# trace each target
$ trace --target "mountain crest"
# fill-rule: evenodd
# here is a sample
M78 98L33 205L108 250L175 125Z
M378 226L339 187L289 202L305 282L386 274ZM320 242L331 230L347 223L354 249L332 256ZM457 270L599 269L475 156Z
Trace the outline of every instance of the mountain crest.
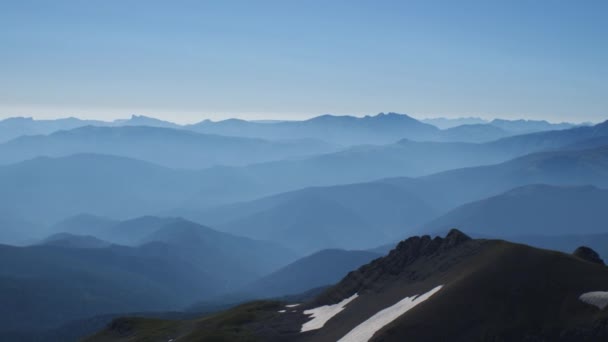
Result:
M461 248L473 240L467 235L456 229L451 229L444 239L439 236L432 238L428 235L411 237L400 242L387 256L377 259L355 271L351 272L337 285L329 289L322 295L318 297L314 304L327 305L349 297L355 293L375 290L381 288L383 283L390 283L396 278L414 278L419 279L427 275L421 274L408 274L408 266L422 259L433 258L454 251L455 256Z
M450 249L470 240L471 238L457 229L451 229L444 239L438 236L432 239L429 235L411 237L406 240L400 242L394 250L390 252L389 257L391 256L400 260L400 264L406 265L423 256L427 256Z
M581 246L576 249L573 254L575 256L587 261L598 264L605 265L604 261L602 260L597 252L590 248L585 246Z

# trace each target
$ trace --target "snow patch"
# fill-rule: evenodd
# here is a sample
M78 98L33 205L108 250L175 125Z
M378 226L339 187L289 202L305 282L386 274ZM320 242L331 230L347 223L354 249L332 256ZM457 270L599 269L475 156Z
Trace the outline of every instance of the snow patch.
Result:
M300 305L300 303L296 303L298 304L290 304L285 306L285 307L290 308L296 307Z
M393 305L380 311L357 326L338 341L339 342L358 342L369 341L375 333L405 313L419 304L425 301L441 289L444 285L440 285L425 293L419 296L415 295L411 297L406 297L400 301Z
M593 291L595 292L590 292L582 294L579 298L582 301L588 304L593 305L597 307L601 310L603 310L607 305L608 307L608 292L600 291Z
M278 313L284 313L287 311L285 310L279 310Z
M347 298L336 304L323 306L307 310L304 311L304 314L309 315L313 318L304 324L301 328L301 332L319 329L323 327L327 321L328 321L334 316L344 310L345 306L352 301L358 297L358 294L355 294L348 298Z

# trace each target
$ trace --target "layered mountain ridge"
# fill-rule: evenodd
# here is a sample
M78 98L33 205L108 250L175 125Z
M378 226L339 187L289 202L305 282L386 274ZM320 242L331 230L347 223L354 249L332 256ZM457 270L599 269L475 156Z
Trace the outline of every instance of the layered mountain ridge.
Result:
M375 260L350 273L341 281L314 299L304 303L254 302L199 320L166 322L167 326L156 330L147 329L143 320L119 321L128 329L116 329L117 321L88 341L122 341L145 338L155 341L161 336L179 341L193 341L199 338L214 336L236 341L254 338L271 341L399 341L404 339L418 341L494 341L498 340L561 341L598 341L608 337L608 312L587 302L588 297L608 288L608 269L594 259L593 251L582 248L572 255L529 247L504 241L472 239L458 230L451 230L445 238L425 236L407 238L386 256ZM241 322L229 321L230 316L248 314L249 319Z

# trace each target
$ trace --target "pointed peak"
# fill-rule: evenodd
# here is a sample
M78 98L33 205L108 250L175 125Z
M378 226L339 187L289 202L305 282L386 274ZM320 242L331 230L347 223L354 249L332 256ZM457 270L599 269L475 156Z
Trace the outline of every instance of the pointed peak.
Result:
M444 244L445 243L452 245L455 245L471 240L471 237L470 237L459 230L454 228L449 231L444 240Z

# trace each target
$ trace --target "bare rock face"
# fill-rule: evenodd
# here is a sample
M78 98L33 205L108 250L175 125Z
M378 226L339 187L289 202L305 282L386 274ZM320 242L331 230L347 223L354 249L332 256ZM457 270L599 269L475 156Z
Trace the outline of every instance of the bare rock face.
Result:
M584 246L580 246L582 247L578 247L574 252L573 255L590 262L605 265L604 261L600 258L599 254L592 249L588 247Z
M341 299L348 297L359 291L381 289L384 283L389 283L400 277L423 277L434 272L430 269L426 270L422 269L417 270L413 276L409 269L415 262L443 256L466 245L470 242L475 242L468 236L457 229L453 229L444 237L414 236L402 241L386 256L375 260L350 273L339 283L317 298L315 305L324 305L333 304ZM450 261L442 260L444 264Z

